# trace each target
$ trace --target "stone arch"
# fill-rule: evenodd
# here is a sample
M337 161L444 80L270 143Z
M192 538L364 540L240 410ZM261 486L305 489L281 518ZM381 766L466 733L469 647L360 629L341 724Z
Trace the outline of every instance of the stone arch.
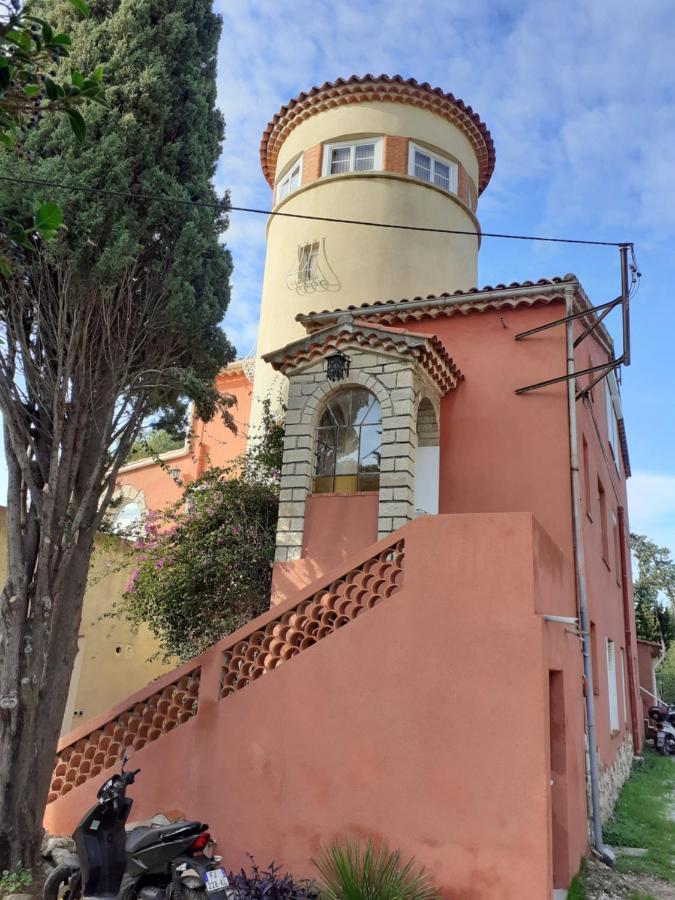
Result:
M429 397L422 397L417 407L416 416L416 424L417 446L439 446L440 442L440 431L438 414L435 406Z
M138 516L139 520L144 515L147 510L147 505L145 500L144 491L129 484L123 484L118 487L113 496L114 507L109 514L114 528L118 523L121 528L124 517L124 511L129 509L134 506L138 508Z
M415 489L415 515L439 513L440 465L440 429L437 409L430 397L422 396L416 410L415 473L414 483Z
M313 431L323 409L332 396L340 391L354 387L362 387L374 394L380 405L383 417L393 414L390 393L382 383L374 376L359 370L350 372L348 379L338 384L326 381L318 385L312 394L308 397L301 416L301 423Z

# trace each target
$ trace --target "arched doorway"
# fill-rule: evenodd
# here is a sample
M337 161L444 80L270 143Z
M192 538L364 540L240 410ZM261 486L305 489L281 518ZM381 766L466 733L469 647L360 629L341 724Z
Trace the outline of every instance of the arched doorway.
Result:
M417 436L417 443L415 463L415 515L437 514L439 507L440 440L438 421L434 407L428 398L424 398L418 407L416 432Z

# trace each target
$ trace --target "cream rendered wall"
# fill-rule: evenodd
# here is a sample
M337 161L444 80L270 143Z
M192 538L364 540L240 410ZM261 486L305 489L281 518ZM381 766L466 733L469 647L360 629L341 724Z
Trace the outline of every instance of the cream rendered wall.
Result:
M474 183L478 184L478 163L470 141L461 131L447 120L427 110L410 105L393 102L363 102L347 104L316 113L303 121L292 130L281 147L277 161L276 180L283 174L286 167L299 153L317 144L345 137L388 134L409 137L429 143L461 161Z
M438 235L278 217L269 219L255 372L252 423L258 420L261 401L270 394L275 402L285 396L285 380L259 357L305 335L303 327L295 321L296 314L383 299L398 299L473 287L476 283L480 225L472 212L457 197L416 179L387 172L371 172L322 177L287 196L276 208L284 212L455 229L472 232L467 236ZM351 136L402 135L428 145L461 162L473 180L477 182L479 164L466 136L443 118L426 110L392 102L349 104L311 116L292 131L279 151L277 180L300 153L318 144ZM297 291L287 285L287 276L297 266L298 246L318 239L325 243L325 257L320 260L323 269L329 268L332 284L329 290Z

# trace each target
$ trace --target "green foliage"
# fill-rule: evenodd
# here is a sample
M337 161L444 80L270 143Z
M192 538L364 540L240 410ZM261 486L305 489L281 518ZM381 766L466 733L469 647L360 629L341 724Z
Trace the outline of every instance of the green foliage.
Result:
M27 870L19 863L13 871L3 870L0 874L0 896L16 893L20 893L23 889L31 885L33 879L31 872Z
M659 643L663 641L667 648L675 638L675 617L673 613L673 605L675 601L675 564L668 548L659 546L644 535L631 534L630 539L632 554L638 563L638 571L633 583L637 637ZM660 594L665 595L668 605L660 603Z
M412 860L403 863L399 851L391 851L384 845L376 846L370 838L363 849L358 843L348 841L338 842L323 847L318 858L312 861L320 875L320 889L323 900L436 900L440 895L427 873Z
M658 755L647 746L644 752L644 762L631 776L623 788L612 818L604 827L604 841L612 846L647 848L648 853L643 857L618 856L616 870L626 872L643 872L658 876L668 882L675 884L675 823L671 817L672 796L675 789L675 767L671 758Z
M134 547L139 553L137 564L119 610L136 625L145 622L157 639L165 661L176 657L184 661L203 651L223 636L265 611L269 606L271 570L275 549L283 428L272 420L268 406L262 432L249 451L237 463L225 468L211 468L185 489L180 501L160 514L147 514L141 536L135 540Z
M567 894L567 900L587 900L588 895L581 879L580 875L576 875L571 882Z
M60 112L64 114L77 140L83 141L86 131L85 121L78 107L89 100L102 104L101 87L102 68L98 67L86 78L81 72L69 68L64 62L60 78L55 66L69 58L72 42L68 33L58 31L45 19L35 15L36 3L27 3L21 9L18 3L13 3L7 14L0 23L0 148L15 151L23 135L37 124L46 113ZM7 278L12 274L15 265L33 246L33 236L38 235L44 240L52 240L63 222L57 204L37 202L31 221L27 216L20 220L1 216L0 221L0 277ZM90 12L83 0L68 0L80 15L86 17Z
M656 672L656 677L658 693L660 699L666 702L675 704L675 644L671 644L661 664Z
M91 0L87 19L76 18L70 0L36 0L36 10L48 10L55 29L71 37L68 65L78 72L105 73L106 105L92 104L82 109L88 140L82 145L71 133L72 126L81 127L76 116L66 125L46 118L37 123L24 140L25 156L7 157L4 174L135 194L168 196L178 200L213 204L215 208L51 189L67 224L49 245L50 258L69 261L73 288L114 289L132 268L145 281L145 294L166 294L161 309L168 343L176 344L176 370L169 386L163 378L152 406L163 409L169 418L177 406L184 415L186 406L177 398L193 398L203 419L211 418L219 404L213 385L218 370L235 356L219 325L229 303L231 258L219 238L227 226L227 198L219 202L211 185L225 128L216 104L216 56L221 23L211 10L211 0ZM0 182L0 205L17 219L42 198L46 189ZM77 90L87 93L86 78ZM63 78L65 62L56 71Z
M152 428L148 434L134 442L125 463L130 463L143 458L148 457L157 456L163 453L180 448L184 446L184 439L180 437L175 437L164 429Z

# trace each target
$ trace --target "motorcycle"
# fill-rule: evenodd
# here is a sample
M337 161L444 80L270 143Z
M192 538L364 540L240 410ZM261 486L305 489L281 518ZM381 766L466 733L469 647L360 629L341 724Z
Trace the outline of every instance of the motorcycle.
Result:
M225 871L219 864L222 858L214 855L214 843L206 825L198 821L181 820L166 824L141 825L126 831L125 827L133 801L126 796L127 787L133 783L141 769L125 772L126 755L119 774L112 775L99 789L96 802L79 823L73 834L76 850L46 878L42 900L77 900L93 898L100 900L222 900L229 900L232 894Z
M675 706L667 706L658 704L650 707L648 711L649 718L654 722L656 730L654 738L654 744L656 751L663 755L671 755L675 754Z

